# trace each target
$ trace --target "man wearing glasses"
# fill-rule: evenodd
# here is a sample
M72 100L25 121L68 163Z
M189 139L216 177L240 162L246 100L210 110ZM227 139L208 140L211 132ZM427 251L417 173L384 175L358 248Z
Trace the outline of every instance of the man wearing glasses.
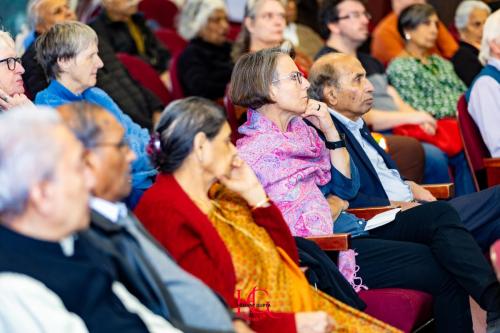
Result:
M24 84L21 76L25 71L21 63L21 61L16 54L14 41L8 33L0 30L0 110L7 110L17 105L26 104L32 104L24 94Z

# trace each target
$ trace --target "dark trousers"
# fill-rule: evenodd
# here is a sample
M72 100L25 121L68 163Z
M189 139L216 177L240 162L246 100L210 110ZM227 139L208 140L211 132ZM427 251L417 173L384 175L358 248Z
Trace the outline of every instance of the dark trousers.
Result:
M439 332L472 332L472 325L468 299L469 294L487 311L498 311L500 307L500 287L492 270L477 244L461 222L457 212L444 202L432 202L397 214L395 221L382 227L370 231L370 237L353 239L352 246L358 253L357 262L360 267L359 276L363 278L363 283L371 288L399 287L424 291L434 295L434 314Z
M500 239L500 186L495 186L482 191L458 197L447 202L456 209L463 223L477 241L483 251L488 251L491 245L498 239Z

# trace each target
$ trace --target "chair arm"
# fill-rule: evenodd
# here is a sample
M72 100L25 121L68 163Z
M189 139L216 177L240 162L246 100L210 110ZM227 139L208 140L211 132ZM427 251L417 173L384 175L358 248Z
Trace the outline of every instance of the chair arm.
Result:
M489 187L500 184L500 158L484 158L483 161L484 165L486 169L487 179L487 183L488 187Z
M453 183L443 183L441 184L430 184L422 185L425 189L429 191L436 199L449 199L453 197L455 193L455 188Z
M390 206L371 207L359 208L351 208L346 210L346 212L350 213L358 217L363 219L368 220L375 216L376 215L384 212L399 207L392 205L388 205Z
M316 236L306 237L306 239L310 240L316 243L322 250L327 251L344 251L349 249L350 245L351 235L347 233L339 233L337 234L333 234L322 236Z

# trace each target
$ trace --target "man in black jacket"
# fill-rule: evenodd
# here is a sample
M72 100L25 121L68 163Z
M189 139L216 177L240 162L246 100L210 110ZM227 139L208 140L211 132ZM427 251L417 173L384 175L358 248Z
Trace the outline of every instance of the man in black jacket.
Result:
M117 0L102 0L103 9L100 15L88 24L96 31L99 38L107 42L113 48L114 52L122 52L140 57L156 69L165 84L168 82L168 68L170 56L169 51L165 48L146 24L146 20L142 14L138 12L138 5L139 1Z
M155 117L159 116L164 106L157 96L131 78L127 70L116 56L112 47L103 40L98 41L99 54L105 66L98 71L96 86L104 90L118 105L122 111L131 117L134 122L147 129L152 129ZM75 19L76 17L73 11L67 7L67 0L33 0L28 8L31 23L37 37L55 24ZM37 93L48 86L48 79L36 58L35 43L34 41L22 56L22 60L25 71L23 77L28 95L33 99Z

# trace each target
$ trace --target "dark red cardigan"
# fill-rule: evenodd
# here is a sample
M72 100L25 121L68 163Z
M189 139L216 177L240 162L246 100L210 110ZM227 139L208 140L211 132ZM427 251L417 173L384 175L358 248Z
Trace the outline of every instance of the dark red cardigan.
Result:
M206 216L191 200L177 182L173 176L160 174L151 188L145 192L135 210L135 214L156 239L171 253L181 267L199 278L211 288L222 296L231 307L236 308L235 287L236 279L231 257L218 233ZM292 259L298 264L298 254L294 240L278 208L273 203L270 207L253 210L253 216L256 223L266 229L276 245L285 250ZM256 316L251 323L252 328L260 332L296 332L294 313L273 313L273 316Z

